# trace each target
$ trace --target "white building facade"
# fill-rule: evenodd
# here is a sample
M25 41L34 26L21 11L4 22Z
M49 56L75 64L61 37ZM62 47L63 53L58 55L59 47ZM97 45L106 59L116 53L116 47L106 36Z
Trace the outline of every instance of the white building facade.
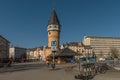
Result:
M10 47L9 50L9 57L15 59L13 60L18 60L19 58L19 60L23 58L26 58L26 53L27 49L26 48L16 47Z
M39 48L35 48L27 49L27 60L30 60L35 61L33 60L45 61L45 52L44 47L37 47Z
M85 45L89 45L93 48L95 53L98 54L102 54L100 53L107 55L105 54L110 54L111 52L110 53L111 49L113 49L114 48L118 50L118 55L120 52L120 37L103 37L89 36L85 36L83 42Z
M84 56L88 55L92 55L93 54L93 50L91 46L85 45L81 42L72 42L65 44L61 45L61 49L68 48L73 51Z

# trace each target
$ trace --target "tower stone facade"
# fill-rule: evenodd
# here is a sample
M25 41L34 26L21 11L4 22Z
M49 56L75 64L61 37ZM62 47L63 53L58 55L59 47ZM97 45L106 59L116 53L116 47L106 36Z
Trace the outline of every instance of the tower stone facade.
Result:
M59 21L55 10L53 10L50 20L48 21L48 25L47 29L48 33L48 47L52 47L51 46L52 41L56 41L56 49L58 50L59 49L60 39L60 22Z

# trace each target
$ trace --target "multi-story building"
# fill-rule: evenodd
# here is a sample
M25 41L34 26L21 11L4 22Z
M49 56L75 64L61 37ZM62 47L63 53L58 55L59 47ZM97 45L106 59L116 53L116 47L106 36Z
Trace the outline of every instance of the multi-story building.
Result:
M35 48L27 49L27 60L34 60L45 61L45 47L39 47Z
M5 58L9 56L9 44L10 42L2 36L0 34L0 59L3 58Z
M85 45L89 45L93 48L95 53L98 54L105 54L103 55L110 54L111 53L111 49L113 49L113 48L119 51L117 52L120 53L120 37L104 37L90 36L85 36L83 42Z
M20 61L23 57L25 60L27 55L26 54L27 49L25 48L17 47L11 46L9 49L9 57L14 59L15 60L19 60Z
M36 60L38 59L38 54L39 52L37 48L29 48L31 49L27 49L27 60L33 60L31 61Z
M71 42L69 43L68 43L61 45L61 49L68 48L73 51L79 54L84 55L88 54L92 55L93 51L92 47L87 45L85 45L81 42Z
M78 52L78 42L72 42L68 43L61 45L61 49L68 48L76 52Z

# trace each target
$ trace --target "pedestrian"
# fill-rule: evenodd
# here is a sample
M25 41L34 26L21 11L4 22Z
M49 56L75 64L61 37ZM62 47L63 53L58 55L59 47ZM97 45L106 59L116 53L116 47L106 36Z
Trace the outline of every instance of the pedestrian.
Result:
M12 61L13 63L13 58L12 57L8 59L8 65L6 66L11 67Z
M47 59L46 63L48 66L48 68L50 64L48 60Z

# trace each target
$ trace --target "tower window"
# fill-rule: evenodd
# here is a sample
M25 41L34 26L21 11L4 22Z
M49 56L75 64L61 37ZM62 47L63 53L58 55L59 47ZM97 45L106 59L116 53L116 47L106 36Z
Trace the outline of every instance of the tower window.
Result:
M52 32L49 32L49 36L51 33Z

